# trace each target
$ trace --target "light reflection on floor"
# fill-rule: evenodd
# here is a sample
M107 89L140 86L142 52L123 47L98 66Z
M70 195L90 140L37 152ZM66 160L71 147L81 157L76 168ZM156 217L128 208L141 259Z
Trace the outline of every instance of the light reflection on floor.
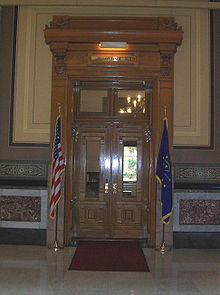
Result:
M175 249L163 255L153 249L143 249L150 269L150 273L124 272L111 272L69 271L68 268L75 250L75 248L67 247L63 250L56 252L47 249L47 247L33 246L22 246L0 245L0 295L63 295L143 295L204 295L220 295L220 250L216 249Z

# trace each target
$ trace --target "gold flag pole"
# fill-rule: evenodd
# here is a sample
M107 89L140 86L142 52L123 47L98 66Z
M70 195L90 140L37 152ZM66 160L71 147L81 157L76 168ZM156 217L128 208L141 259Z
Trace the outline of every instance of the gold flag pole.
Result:
M162 254L166 253L166 252L171 250L171 247L166 246L165 239L165 225L163 221L162 234L162 239L161 243L159 247L155 248L155 250L160 252ZM167 115L167 106L165 105L166 106L162 106L164 110L164 119L166 119Z
M56 252L63 249L64 247L63 245L59 244L58 239L58 207L59 201L56 206L56 214L55 231L55 239L52 245L51 245L47 247L51 250L54 250ZM61 114L61 105L64 103L57 103L58 107L58 111L60 117Z
M47 247L51 250L54 250L55 252L63 249L64 248L63 245L59 244L58 241L57 235L58 231L58 205L57 203L56 210L56 216L55 231L55 238L54 242L51 246Z
M155 248L155 250L161 252L161 254L163 254L171 250L171 247L166 246L165 239L165 225L163 222L162 237L162 241L159 247L157 248Z

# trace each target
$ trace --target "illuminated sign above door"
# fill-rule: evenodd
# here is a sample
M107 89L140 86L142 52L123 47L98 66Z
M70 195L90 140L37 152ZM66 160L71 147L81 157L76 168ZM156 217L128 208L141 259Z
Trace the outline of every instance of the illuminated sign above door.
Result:
M92 54L90 55L89 56L89 63L92 64L130 64L137 64L137 55L129 55L105 54Z

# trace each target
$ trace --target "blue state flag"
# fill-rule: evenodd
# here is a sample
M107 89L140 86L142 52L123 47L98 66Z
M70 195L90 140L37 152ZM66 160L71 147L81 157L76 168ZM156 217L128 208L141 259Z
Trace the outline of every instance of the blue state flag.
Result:
M164 121L164 127L161 142L157 161L156 176L158 180L161 184L161 194L162 216L162 222L165 224L169 224L170 220L170 217L172 213L172 175L170 159L169 148L168 134L167 125L167 118L165 118Z

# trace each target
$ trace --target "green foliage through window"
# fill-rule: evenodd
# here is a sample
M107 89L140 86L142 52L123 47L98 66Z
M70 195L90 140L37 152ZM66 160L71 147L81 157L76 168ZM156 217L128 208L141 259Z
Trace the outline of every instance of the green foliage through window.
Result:
M125 146L124 149L124 156L123 175L123 181L136 181L137 177L137 147L135 146Z

